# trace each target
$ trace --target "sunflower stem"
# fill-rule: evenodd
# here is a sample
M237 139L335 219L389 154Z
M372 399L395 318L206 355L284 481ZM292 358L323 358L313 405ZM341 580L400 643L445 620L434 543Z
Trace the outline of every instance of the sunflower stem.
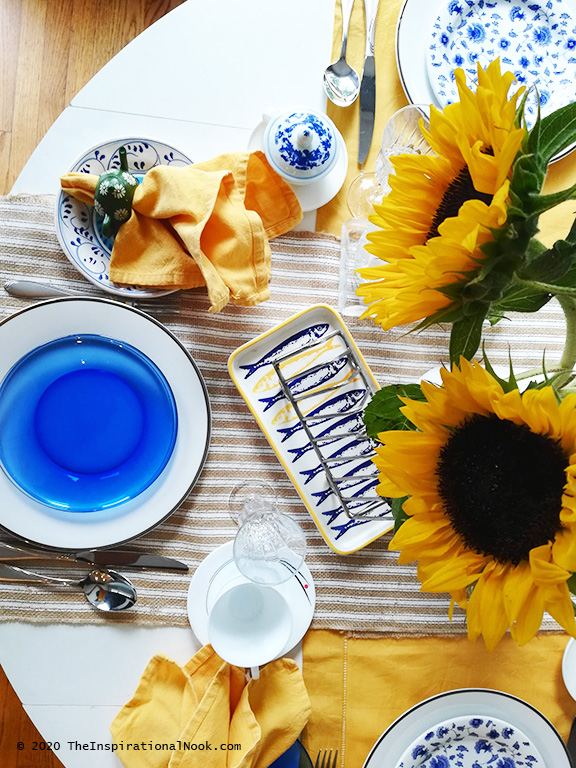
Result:
M523 380L529 378L533 376L542 375L543 371L542 367L537 367L518 373L514 373L516 380ZM564 370L559 364L557 366L546 368L546 373L551 374L562 372ZM571 371L566 371L569 373Z
M571 377L573 369L576 363L576 301L565 295L557 295L556 297L564 313L566 322L566 339L563 354L560 363L560 367L567 370L564 375L560 375L556 382L558 390L569 381Z
M556 296L560 301L560 296L568 297L569 298L576 297L576 288L567 286L556 285L551 283L544 283L544 282L528 280L515 277L515 282L524 287L543 293L550 293Z

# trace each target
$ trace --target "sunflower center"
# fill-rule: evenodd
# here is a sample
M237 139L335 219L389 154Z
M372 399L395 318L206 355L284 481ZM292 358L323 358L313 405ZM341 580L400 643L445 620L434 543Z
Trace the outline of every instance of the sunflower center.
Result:
M533 433L528 427L492 416L475 415L457 428L441 451L437 468L439 494L454 528L470 549L479 553L493 556L497 561L516 564L528 558L530 550L552 540L561 527L560 518L563 491L566 481L565 469L568 462L558 442L544 435Z
M479 200L490 206L492 199L492 195L477 191L474 187L468 166L464 166L456 178L455 177L446 190L437 208L431 225L425 240L438 236L438 229L445 219L452 217L456 217L462 205L469 200Z

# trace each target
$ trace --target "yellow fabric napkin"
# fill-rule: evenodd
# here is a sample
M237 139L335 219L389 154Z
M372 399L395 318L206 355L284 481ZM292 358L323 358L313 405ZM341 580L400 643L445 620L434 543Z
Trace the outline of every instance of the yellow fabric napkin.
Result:
M395 47L397 19L404 0L388 0L379 4L376 26L375 51L376 79L376 110L373 137L369 155L363 168L367 171L374 171L384 126L393 113L408 103L400 82L396 64ZM343 186L338 195L318 211L316 229L340 237L342 224L352 216L347 204L346 198L349 185L362 169L358 164L359 99L352 106L342 109L327 100L327 113L342 133L348 150L348 173ZM551 211L540 218L541 240L548 246L568 232L576 215L576 204L572 200ZM357 2L354 6L351 18L347 49L347 60L358 72L362 72L365 47L364 14L363 4ZM562 160L550 166L544 190L548 194L569 187L576 182L576 151ZM332 62L338 58L341 46L341 8L337 2L333 35ZM415 55L424 55L425 46L415 43ZM423 30L424 37L428 30Z
M158 166L147 172L134 194L132 216L118 231L112 252L109 275L114 282L156 287L185 289L206 285L211 303L210 312L218 312L229 302L250 307L268 299L271 257L269 239L291 230L302 218L301 206L289 185L271 169L262 152L225 154L204 162L185 167ZM98 176L81 173L67 173L60 178L63 191L86 203L92 204Z
M312 714L303 735L303 744L312 756L321 748L339 748L339 768L357 768L362 765L374 743L389 725L406 710L423 700L438 693L464 687L481 687L508 692L533 705L552 722L563 738L567 738L576 708L562 681L561 667L563 651L569 639L566 634L541 634L521 648L507 636L493 652L488 652L483 644L470 642L466 637L391 638L383 637L376 639L353 638L328 630L311 630L303 640L303 675L312 705Z
M183 667L160 653L153 657L144 672L132 699L123 707L111 725L115 753L126 768L186 768L201 765L205 768L266 768L292 745L300 734L310 715L310 703L299 667L292 659L284 658L271 662L261 669L260 677L246 682L244 670L230 665L219 658L210 645L206 645Z

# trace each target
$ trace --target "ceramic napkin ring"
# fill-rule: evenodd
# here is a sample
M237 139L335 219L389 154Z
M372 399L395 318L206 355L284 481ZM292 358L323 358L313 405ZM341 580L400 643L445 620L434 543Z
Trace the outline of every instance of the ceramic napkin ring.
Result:
M137 179L129 172L125 147L121 146L119 150L120 164L118 168L106 172L99 176L94 195L94 206L97 214L103 218L102 227L102 233L104 237L109 238L114 237L122 224L129 220L131 215L133 195L138 185Z

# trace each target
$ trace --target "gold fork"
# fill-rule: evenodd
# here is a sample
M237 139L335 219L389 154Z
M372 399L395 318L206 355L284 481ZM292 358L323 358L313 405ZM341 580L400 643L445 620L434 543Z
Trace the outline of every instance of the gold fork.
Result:
M338 751L337 749L334 753L332 749L329 750L325 749L324 751L320 750L316 759L314 768L336 768L337 764Z

